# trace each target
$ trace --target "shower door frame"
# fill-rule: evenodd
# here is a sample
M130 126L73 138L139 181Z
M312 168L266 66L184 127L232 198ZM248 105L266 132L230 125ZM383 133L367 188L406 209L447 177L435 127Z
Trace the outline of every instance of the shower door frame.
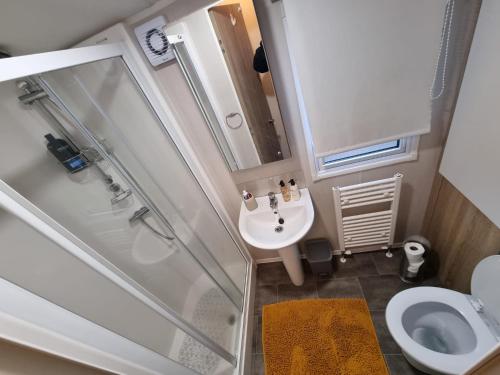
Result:
M189 324L179 319L155 300L145 293L141 296L144 289L130 281L127 276L123 281L125 275L115 267L104 266L102 261L95 258L91 261L83 259L90 266L116 283L118 278L124 282L119 285L129 293L137 297L184 331L230 363L242 374L247 364L245 359L249 339L247 334L248 330L249 307L253 304L251 291L255 282L253 278L255 264L239 235L208 177L204 172L193 151L189 147L183 134L167 125L175 122L167 104L161 99L161 93L148 76L141 71L144 67L139 57L130 44L130 40L113 43L16 57L0 60L0 83L44 73L117 57L122 58L132 77L155 113L167 137L171 139L193 176L200 186L246 263L245 287L243 293L243 306L239 331L239 341L235 357ZM80 250L75 253L79 258L85 258L85 254L90 258L88 249L83 250L85 244L72 234L61 227L58 223L18 194L0 179L0 205L55 242L54 237L34 224L33 218L38 219L55 233L61 235ZM31 219L21 214L24 209L31 213ZM62 246L67 250L68 246ZM96 253L91 249L91 253Z

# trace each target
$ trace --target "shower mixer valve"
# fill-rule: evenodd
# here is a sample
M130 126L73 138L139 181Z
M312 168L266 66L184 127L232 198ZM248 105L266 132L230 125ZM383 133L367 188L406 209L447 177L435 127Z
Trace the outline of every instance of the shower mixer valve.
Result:
M132 191L130 189L124 190L121 186L120 184L112 182L109 186L110 191L114 192L114 196L115 197L111 198L111 204L115 204L127 198L131 195L132 195Z

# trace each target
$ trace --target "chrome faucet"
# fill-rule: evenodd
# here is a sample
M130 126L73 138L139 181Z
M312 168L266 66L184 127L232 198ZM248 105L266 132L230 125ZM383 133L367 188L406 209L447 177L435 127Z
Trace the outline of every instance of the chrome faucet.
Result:
M274 214L276 220L274 230L278 233L283 231L283 227L282 224L284 224L284 220L281 216L278 209L278 200L274 192L269 192L268 194L270 206Z
M278 205L278 201L276 196L274 192L268 192L269 202L271 209L276 210L277 210Z

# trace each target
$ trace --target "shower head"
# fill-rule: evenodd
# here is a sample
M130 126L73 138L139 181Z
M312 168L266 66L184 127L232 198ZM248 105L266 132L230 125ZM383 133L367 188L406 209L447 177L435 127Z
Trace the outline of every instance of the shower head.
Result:
M33 104L34 101L42 99L48 97L47 93L41 89L19 96L18 99L24 104Z
M34 82L28 78L27 79L23 79L16 82L18 88L22 90L26 93L17 98L24 104L33 104L37 100L39 100L48 97L48 94Z

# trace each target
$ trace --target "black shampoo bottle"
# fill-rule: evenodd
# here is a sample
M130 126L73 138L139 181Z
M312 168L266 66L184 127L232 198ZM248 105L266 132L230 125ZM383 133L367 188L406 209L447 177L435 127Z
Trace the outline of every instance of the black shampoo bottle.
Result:
M47 148L66 168L66 169L73 173L86 167L87 163L80 153L74 150L65 140L61 139L56 139L51 133L44 135L48 142L47 144Z

